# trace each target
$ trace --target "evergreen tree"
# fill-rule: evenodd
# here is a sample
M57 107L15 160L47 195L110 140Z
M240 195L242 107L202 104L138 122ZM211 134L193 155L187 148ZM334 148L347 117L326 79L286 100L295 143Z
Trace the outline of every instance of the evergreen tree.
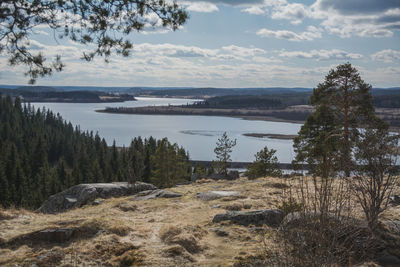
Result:
M315 111L303 126L294 144L297 155L295 161L298 163L302 161L313 162L313 167L317 164L326 164L334 159L336 165L332 169L342 170L346 176L349 176L355 165L352 156L352 150L359 135L359 128L369 124L376 124L382 127L386 127L380 119L376 117L372 103L372 97L370 93L371 86L362 80L357 70L348 63L336 67L329 72L324 81L315 88L311 97L311 103L314 107ZM318 159L314 159L317 155ZM321 166L320 169L325 168Z
M219 174L227 175L227 170L228 164L231 160L231 156L230 155L234 146L236 145L236 139L232 140L228 137L226 132L223 133L223 134L218 140L216 144L216 148L214 150L217 159L213 162Z
M157 141L151 137L147 139L135 138L129 148L117 148L115 142L110 149L105 140L90 132L81 132L79 128L67 123L58 115L44 109L34 109L29 105L22 106L21 102L18 97L14 100L9 97L2 98L0 94L0 205L6 207L12 205L28 208L38 208L43 201L51 195L74 185L81 183L127 181L130 167L135 169L136 180L149 182L153 173L156 173L158 168L165 169L165 166L154 166L155 162L151 160L157 150ZM166 180L168 185L172 185L177 182L190 177L190 166L187 153L176 145L172 145L167 141L159 141L158 144L164 143L167 153L167 163L169 175Z
M159 141L155 153L151 158L152 171L151 172L151 182L155 185L159 187L170 187L175 185L180 182L190 179L190 174L188 166L190 165L189 160L186 154L179 153L179 147L175 144L170 143L167 138L163 138L163 139Z
M295 166L303 162L308 164L309 168L309 173L316 176L320 176L326 178L333 174L340 169L340 160L337 155L339 150L338 145L341 137L340 130L335 121L335 117L330 113L326 106L322 106L317 108L315 112L310 115L294 140L294 148L296 155L294 162L294 166Z
M10 204L10 194L9 190L8 181L6 177L3 164L0 161L0 205L7 206Z
M275 157L276 150L272 149L270 150L266 147L264 147L264 149L256 153L255 158L256 158L254 162L248 166L248 171L247 169L246 174L250 180L259 177L264 177L268 176L277 177L281 176L281 171L278 167L278 160L276 156Z

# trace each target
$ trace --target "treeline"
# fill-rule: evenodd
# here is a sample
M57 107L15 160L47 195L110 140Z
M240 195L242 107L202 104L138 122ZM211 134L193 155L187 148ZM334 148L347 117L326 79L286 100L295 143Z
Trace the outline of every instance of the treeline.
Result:
M104 139L92 132L83 132L77 127L73 127L71 123L66 123L61 116L44 109L36 110L29 105L23 105L19 98L4 97L0 97L0 205L6 207L13 205L19 207L36 208L51 195L76 184L87 183L121 181L137 181L152 182L159 186L170 186L182 181L190 179L191 171L188 155L184 149L170 143L165 139L158 141L151 137L147 139L135 138L129 147L118 148L114 143L110 148Z
M301 92L297 93L286 93L263 95L236 95L218 96L207 99L203 101L192 104L187 107L210 108L238 108L261 109L281 109L295 105L306 105L310 104L310 100L311 92ZM382 92L378 90L374 90L373 99L372 103L374 107L385 108L400 108L400 92L397 90L386 90Z
M290 93L286 94L257 95L239 95L221 96L210 98L206 100L189 105L188 107L209 108L238 108L261 109L282 109L294 105L305 105L309 104L310 93Z
M132 88L126 92L129 92L156 96L183 97L190 97L203 98L204 96L213 97L220 96L243 95L267 95L284 94L301 93L299 92L310 93L312 90L309 88L292 88L272 87L267 88L172 88L166 89L144 88Z
M392 93L394 94L386 95L375 95L372 102L375 107L382 108L400 108L400 93Z
M96 91L57 91L53 87L54 91L51 91L52 87L40 87L41 90L34 91L24 87L21 89L0 89L0 91L5 95L9 95L13 97L19 96L23 98L23 101L28 102L75 102L86 103L109 102L118 102L131 100L135 100L134 96L127 94L119 94L117 95L104 92Z

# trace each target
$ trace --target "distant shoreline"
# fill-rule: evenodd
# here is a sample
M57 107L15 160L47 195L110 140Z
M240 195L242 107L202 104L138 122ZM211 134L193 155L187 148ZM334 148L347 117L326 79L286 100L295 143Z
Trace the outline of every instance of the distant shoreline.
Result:
M244 136L254 137L261 138L266 137L272 139L290 140L291 140L297 137L299 135L295 135L277 134L259 133L245 133Z
M254 120L291 123L304 124L308 115L312 113L313 109L311 106L305 105L300 105L296 106L292 106L282 109L228 109L206 108L195 108L183 106L157 106L135 107L117 107L95 110L96 112L107 113L125 114L148 115L180 115L203 116L217 116L237 118L248 120ZM388 116L392 114L396 116L400 115L398 109L376 108L377 115L390 123L390 120ZM395 132L400 132L400 127L394 126L390 126L390 131Z
M271 109L267 110L255 109L230 109L194 108L178 106L149 106L145 107L119 107L96 110L96 112L106 113L129 114L156 115L180 115L215 116L220 116L238 118L249 120L259 120L268 121L283 122L303 124L309 113L308 109L301 109L294 110L293 108L281 109ZM300 117L303 119L294 119L293 116Z

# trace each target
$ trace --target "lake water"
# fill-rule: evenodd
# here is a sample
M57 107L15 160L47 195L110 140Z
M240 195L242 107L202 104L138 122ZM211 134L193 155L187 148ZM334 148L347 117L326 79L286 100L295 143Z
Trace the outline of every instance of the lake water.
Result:
M154 105L182 105L195 100L160 98L145 98L137 97L138 101L129 101L122 103L32 103L37 108L43 106L62 116L65 120L70 122L74 125L80 125L80 130L97 132L111 145L114 139L118 146L128 146L133 138L137 136L146 137L152 136L158 139L166 137L172 142L176 142L188 151L192 160L213 160L215 156L213 151L218 138L226 131L229 137L237 139L237 143L232 153L232 161L250 162L254 160L254 154L265 146L277 150L277 156L280 162L285 163L291 162L294 156L291 140L284 140L243 136L244 133L291 134L297 134L301 126L300 124L278 122L252 121L235 118L207 116L157 115L142 115L99 113L94 111L108 107L134 107Z

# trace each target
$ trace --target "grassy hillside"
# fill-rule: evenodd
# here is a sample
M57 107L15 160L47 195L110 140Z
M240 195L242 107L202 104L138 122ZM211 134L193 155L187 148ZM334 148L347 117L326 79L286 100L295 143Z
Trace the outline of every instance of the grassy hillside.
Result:
M176 187L170 190L183 194L182 198L172 199L135 200L132 196L128 197L109 199L96 206L89 205L82 208L56 215L44 215L21 210L0 210L0 228L5 230L0 232L0 266L29 266L35 263L40 266L198 266L256 266L248 264L262 260L268 265L278 264L286 260L284 246L275 228L267 227L242 226L233 224L227 221L216 223L212 222L214 215L231 210L241 210L246 211L273 208L277 208L287 196L289 184L296 187L296 179L262 178L254 180L241 179L233 181L222 181L200 180L200 182ZM74 227L79 230L80 235L64 243L52 243L39 241L31 238L35 230L67 228ZM210 190L231 190L240 191L239 195L208 201L201 200L196 197L197 193ZM383 220L398 220L400 216L400 206L392 206L383 214ZM355 217L361 217L362 213L356 207L353 212ZM400 193L398 186L395 193ZM372 262L365 257L365 261Z

